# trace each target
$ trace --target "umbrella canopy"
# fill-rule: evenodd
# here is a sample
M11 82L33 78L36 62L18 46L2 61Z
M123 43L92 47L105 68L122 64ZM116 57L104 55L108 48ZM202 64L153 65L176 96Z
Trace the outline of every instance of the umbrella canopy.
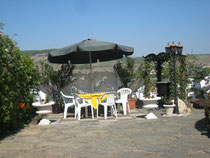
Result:
M70 61L71 64L85 64L89 63L90 65L90 69L91 83L92 91L94 91L92 76L92 68L91 63L95 63L99 60L100 62L113 60L123 58L123 56L128 56L133 54L134 50L134 48L113 43L99 41L91 39L87 39L75 44L61 48L51 52L48 54L48 58L49 62L54 63L67 63Z
M133 54L134 50L134 48L113 43L99 41L91 39L87 39L75 44L53 51L48 54L48 60L52 63L66 63L69 61L73 64L80 64L95 63L99 60L100 62L113 60L123 58L123 56L128 56Z

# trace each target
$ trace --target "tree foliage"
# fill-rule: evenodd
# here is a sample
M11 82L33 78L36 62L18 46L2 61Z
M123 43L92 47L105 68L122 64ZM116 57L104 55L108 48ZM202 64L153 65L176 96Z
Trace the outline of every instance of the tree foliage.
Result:
M199 57L194 55L188 55L186 60L186 64L188 69L188 76L192 77L196 80L194 81L198 81L202 79L209 74L209 69L207 68L203 68L203 65L196 62L199 60Z
M34 86L38 84L38 78L39 74L37 69L32 60L28 57L22 53L16 45L15 41L11 40L9 36L4 34L0 30L0 89L0 132L17 129L21 124L28 122L32 116L33 111L31 106L33 99L33 95L30 93ZM1 23L0 27L1 29L3 25Z
M114 66L114 70L117 74L118 75L120 80L123 84L123 87L128 87L128 83L132 81L131 80L135 77L134 68L135 63L133 58L129 57L126 58L126 62L124 65L123 63L118 61Z
M206 96L205 100L205 104L204 111L205 115L206 127L209 134L210 134L210 94L209 92Z
M186 56L178 56L178 60L180 64L179 65L178 69L179 71L177 76L178 84L180 85L179 88L179 97L183 100L187 99L186 98L186 91L188 80L187 69L186 60Z
M144 92L145 97L151 96L150 95L150 88L152 83L151 82L150 77L150 73L152 69L151 61L149 61L149 60L145 58L145 59L140 65L138 69L139 75L139 76L143 81L144 87L145 85Z
M186 56L182 55L176 55L173 61L173 57L172 55L167 53L162 52L157 55L155 54L149 54L149 55L145 57L144 68L144 70L142 73L140 70L140 74L143 73L145 73L142 78L144 81L146 77L147 78L150 76L149 73L146 73L144 71L151 71L148 69L150 64L150 69L151 69L151 64L154 62L157 75L156 74L158 83L159 82L163 79L168 78L170 81L170 99L173 99L174 97L174 90L175 86L180 85L178 91L179 97L184 100L185 98L186 89L187 85L187 71ZM146 79L146 81L144 82L146 86L146 94L148 93L147 86L149 85L148 81L150 80ZM176 71L174 76L174 67L173 63L173 62L178 63L176 65ZM174 80L176 80L176 85L174 81Z
M72 75L74 70L75 66L70 64L71 63L63 64L62 64L60 69L58 70L54 70L52 66L49 63L41 61L41 68L40 72L41 72L40 84L46 86L50 96L52 97L55 102L60 103L61 100L59 96L59 91L61 90L67 85L71 82L73 81Z

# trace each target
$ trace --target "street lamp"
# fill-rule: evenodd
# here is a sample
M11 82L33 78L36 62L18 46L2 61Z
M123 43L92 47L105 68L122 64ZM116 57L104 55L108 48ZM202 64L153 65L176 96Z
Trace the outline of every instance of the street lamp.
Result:
M182 55L183 46L180 44L180 41L178 45L177 44L177 49L178 55Z
M174 73L173 77L174 81L174 104L176 105L174 109L174 113L179 114L179 110L178 106L177 95L176 88L177 90L176 81L176 65L175 67L176 63L175 58L176 54L181 55L182 53L183 47L180 43L176 46L173 41L171 45L170 46L168 42L168 44L165 48L166 52L167 53L171 54L173 58L173 63Z

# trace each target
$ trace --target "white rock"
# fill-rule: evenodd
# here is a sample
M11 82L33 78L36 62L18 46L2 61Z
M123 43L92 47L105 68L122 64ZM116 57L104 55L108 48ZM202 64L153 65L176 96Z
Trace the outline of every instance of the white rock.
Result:
M145 116L146 119L157 119L157 118L154 114L150 112L150 113Z
M179 113L182 114L187 114L191 113L191 109L187 107L187 106L184 101L179 98L178 99L178 103ZM173 103L173 100L172 101Z
M49 125L50 123L50 121L49 120L44 118L45 119L42 119L39 123L39 125Z
M186 114L191 112L191 109L187 107L187 104L186 106L185 102L178 98L178 105L180 114Z

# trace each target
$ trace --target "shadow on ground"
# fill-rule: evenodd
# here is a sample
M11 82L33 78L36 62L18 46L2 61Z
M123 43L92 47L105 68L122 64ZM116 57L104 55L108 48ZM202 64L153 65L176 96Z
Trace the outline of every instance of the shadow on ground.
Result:
M25 124L24 123L20 124L20 125L17 129L11 130L1 131L0 129L0 141L8 137L12 136L16 134L22 130L30 124L34 124L34 125L38 124L41 119L42 118L38 115L34 115L31 119L30 122L29 122Z
M209 139L210 137L210 133L207 132L205 118L204 118L200 120L195 123L195 128L202 133L200 134L202 135L206 135Z
M19 129L11 131L8 130L3 132L0 132L0 141L6 138L14 135L21 131L23 128L24 130L24 126L20 127Z

